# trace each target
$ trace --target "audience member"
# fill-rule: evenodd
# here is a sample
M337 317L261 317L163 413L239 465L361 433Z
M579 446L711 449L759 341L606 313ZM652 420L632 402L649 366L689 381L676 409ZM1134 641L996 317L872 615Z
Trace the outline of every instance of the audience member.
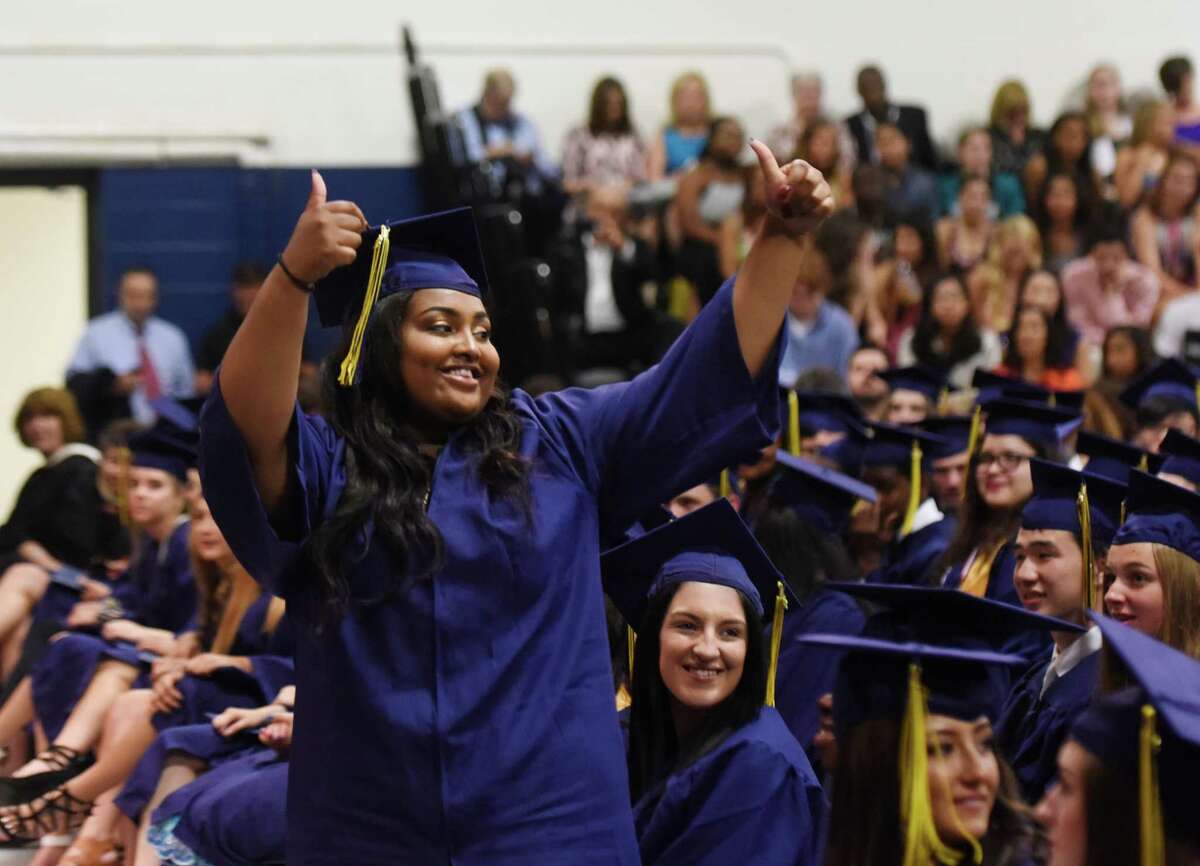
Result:
M1091 157L1092 166L1099 178L1107 184L1111 181L1116 165L1118 148L1124 145L1132 133L1133 124L1122 97L1120 75L1114 64L1102 63L1094 67L1088 77L1086 98L1084 111L1092 138Z
M832 283L828 294L831 300L849 312L855 329L874 345L885 345L888 328L879 309L875 283L875 258L878 241L867 225L852 210L841 210L825 221L813 236L815 248L823 258L830 271ZM860 166L856 171L856 180L863 174L881 172L878 166ZM864 199L861 194L855 197L861 205Z
M993 165L997 171L1010 173L1018 177L1023 176L1026 165L1032 156L1041 149L1045 133L1031 124L1031 105L1027 90L1021 81L1013 79L1005 82L997 89L991 105L989 131L992 137L994 158Z
M1177 143L1191 151L1194 156L1200 156L1200 104L1194 101L1194 68L1189 58L1182 56L1175 56L1166 60L1159 69L1159 79L1175 110L1175 125L1174 136Z
M1079 331L1085 343L1095 346L1101 345L1108 330L1114 326L1126 324L1144 328L1149 326L1159 298L1159 283L1153 272L1129 258L1126 242L1125 221L1118 206L1110 203L1101 207L1087 231L1088 254L1067 265L1062 271L1062 287L1069 320Z
M835 205L839 209L852 207L855 201L852 183L853 175L848 167L854 160L848 159L843 147L841 127L833 121L822 118L815 118L800 136L794 156L807 162L822 173L834 193Z
M1129 143L1118 151L1113 180L1118 201L1125 209L1132 209L1157 186L1159 178L1167 164L1174 135L1175 114L1171 104L1151 101L1140 106L1135 115Z
M890 357L895 357L902 337L915 325L920 315L925 287L937 272L936 245L930 223L906 217L893 228L890 252L875 269L874 281L879 311L888 327L886 349Z
M963 179L958 191L957 208L953 215L942 218L937 224L938 259L940 268L966 274L985 258L995 225L989 213L990 188L987 180L980 177L970 176Z
M846 373L846 381L850 394L858 405L865 419L872 421L881 421L886 410L889 393L888 384L878 375L889 368L888 358L883 350L871 344L862 344L851 354Z
M995 332L977 326L972 316L967 291L961 276L953 273L945 273L932 280L922 302L921 315L914 328L901 338L897 359L898 364L906 366L916 364L938 371L948 383L958 388L968 388L976 369L990 370L1000 363L1002 355L1001 345Z
M1052 391L1074 391L1084 388L1083 378L1073 362L1062 364L1064 352L1061 333L1055 332L1050 318L1037 306L1019 306L1014 314L1003 361L995 370L1001 375L1010 376Z
M257 294L267 272L261 265L251 262L237 264L230 278L230 305L225 314L203 335L196 357L195 392L200 395L206 395L211 389L213 375Z
M678 255L679 273L693 283L702 305L710 300L725 279L721 269L719 252L722 241L722 223L741 208L746 194L746 178L740 167L739 159L745 147L745 134L739 121L730 117L719 117L713 121L697 165L682 177L676 202L683 238Z
M1090 394L1102 400L1107 412L1117 420L1120 429L1115 438L1128 441L1136 431L1136 420L1133 410L1118 399L1121 392L1150 369L1155 360L1149 334L1142 328L1126 325L1118 325L1109 329L1104 338L1101 356L1100 376L1090 389Z
M938 197L936 184L933 173L910 164L910 142L899 126L886 121L876 126L876 147L880 164L887 173L889 184L887 196L887 205L894 214L931 221L938 216Z
M1135 257L1158 277L1160 288L1160 304L1197 289L1197 260L1200 247L1200 232L1197 227L1197 200L1200 195L1200 178L1196 162L1184 155L1174 155L1168 162L1155 187L1133 214L1130 221L1131 240Z
M966 178L977 178L985 180L989 186L992 219L1003 219L1025 211L1025 200L1020 180L1013 173L997 171L994 166L992 138L987 128L981 127L971 127L961 134L958 142L956 171L942 175L940 182L941 210L948 215L959 215L959 195L961 186Z
M812 71L796 72L791 79L791 95L793 112L788 121L772 129L768 136L767 143L781 164L796 156L800 149L801 140L811 124L826 116L823 104L823 82L819 73ZM854 142L844 124L837 124L839 163L838 172L847 177L851 174L854 164Z
M1153 335L1154 352L1161 358L1178 358L1194 364L1200 363L1200 292L1193 291L1182 294L1162 306Z
M869 65L861 68L856 76L857 91L862 101L863 109L845 120L854 141L858 162L873 163L880 161L875 139L876 126L887 121L900 128L911 143L911 159L918 165L930 171L936 170L938 166L936 150L929 133L925 109L914 105L899 105L889 101L884 76L879 66Z
M1098 180L1091 161L1092 139L1086 115L1078 112L1067 112L1058 116L1052 125L1041 149L1030 157L1025 169L1024 181L1028 201L1036 201L1049 174L1060 172L1072 172L1093 191L1098 188Z
M124 270L118 286L118 309L93 319L82 336L67 367L67 386L75 396L92 437L111 420L131 416L143 423L150 423L156 416L149 402L160 397L185 398L194 395L195 375L187 339L180 328L154 315L158 304L158 282L155 273L148 267L138 266Z
M493 69L486 74L479 102L458 112L457 119L462 129L467 156L473 162L491 161L499 183L504 184L510 173L519 174L528 186L535 190L558 175L557 168L543 147L538 129L531 118L515 110L513 103L517 85L511 73L504 69Z
M845 375L851 356L859 342L858 332L850 315L841 305L827 299L833 286L833 275L826 257L816 245L810 246L804 258L800 276L794 288L785 323L785 344L779 372L780 384L791 388L800 374L814 367L827 367Z
M1002 221L988 240L986 258L970 271L966 282L971 295L973 315L980 326L1002 334L1009 328L1020 287L1029 273L1041 267L1043 259L1041 238L1033 221L1028 216L1018 215Z
M707 83L699 72L685 72L673 82L670 93L670 122L653 142L648 155L647 172L650 181L657 181L669 177L677 177L700 159L714 122Z
M583 194L617 204L625 201L631 188L647 179L647 154L645 146L632 124L627 94L621 82L614 77L606 76L598 81L592 91L587 122L569 132L565 142L562 168L564 192L573 196Z
M1042 238L1045 267L1055 273L1060 273L1065 265L1086 253L1085 230L1091 217L1093 195L1091 186L1072 170L1057 170L1051 172L1034 198L1034 218Z

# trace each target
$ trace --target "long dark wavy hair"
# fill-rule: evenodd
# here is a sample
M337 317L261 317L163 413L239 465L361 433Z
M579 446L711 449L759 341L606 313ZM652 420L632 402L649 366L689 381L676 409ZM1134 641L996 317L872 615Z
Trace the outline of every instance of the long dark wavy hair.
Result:
M857 578L855 565L839 536L825 534L790 508L776 505L772 505L762 512L755 523L754 532L757 541L786 579L789 585L803 604L827 582L851 581Z
M1066 359L1069 349L1066 343L1070 338L1069 332L1062 329L1066 326L1065 321L1058 321L1056 317L1048 317L1044 311L1036 307L1018 302L1014 311L1011 325L1008 333L1003 362L1007 369L1018 375L1023 369L1024 365L1017 348L1017 339L1021 318L1027 312L1034 312L1042 319L1046 329L1046 343L1043 353L1043 361L1047 369L1063 369L1071 366L1074 358ZM1029 279L1027 274L1021 285Z
M431 578L445 561L442 536L426 512L426 497L432 485L432 461L420 452L420 435L406 419L413 406L402 376L403 343L400 330L413 292L399 292L381 302L364 335L360 364L362 377L354 387L344 388L337 384L338 368L350 342L349 332L321 367L324 410L335 431L345 439L346 486L331 517L321 523L309 538L306 551L318 575L307 596L322 623L337 619L347 611L351 600L350 571L365 554L364 533L369 524L374 527L369 543L381 543L396 563L388 585L361 602L367 606L394 596L412 581ZM518 452L522 424L509 404L507 393L498 383L482 412L466 423L459 445L464 451L478 456L478 472L490 496L512 496L530 517L528 463Z
M767 672L767 657L762 619L744 595L741 600L747 626L747 650L741 679L735 689L722 703L711 709L699 731L686 743L679 742L674 725L670 694L662 678L659 665L660 633L666 613L679 585L675 585L651 598L637 635L634 659L628 764L629 768L631 801L636 804L644 797L659 794L670 776L683 770L714 749L734 732L757 717L764 702Z
M903 862L904 834L900 819L900 787L899 783L900 721L892 719L876 719L863 722L850 729L838 743L838 762L832 786L831 807L824 866L894 866ZM999 756L1000 783L986 835L980 840L983 851L982 866L1007 866L1028 861L1024 859L1036 843L1036 828L1028 808L1022 803L1014 773ZM871 803L871 819L864 820L863 803Z
M927 287L922 296L920 316L914 329L912 343L912 350L919 363L946 374L956 365L979 353L982 346L982 339L969 310L970 296L962 276L953 272L945 272L937 275L926 283ZM967 303L968 311L948 344L936 348L933 343L941 337L941 326L932 313L933 300L938 287L947 282L954 283Z

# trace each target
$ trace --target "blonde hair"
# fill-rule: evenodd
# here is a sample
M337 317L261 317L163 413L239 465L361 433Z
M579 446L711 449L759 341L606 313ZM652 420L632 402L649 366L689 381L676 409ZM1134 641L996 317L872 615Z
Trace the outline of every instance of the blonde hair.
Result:
M1158 638L1164 643L1196 659L1200 659L1200 563L1181 552L1162 544L1152 543L1152 551L1163 595L1162 628Z
M1101 62L1094 66L1090 71L1086 79L1084 113L1087 119L1089 128L1093 137L1105 134L1101 119L1091 97L1091 88L1093 80L1100 72L1111 72L1121 85L1120 72L1112 62ZM1123 112L1127 110L1124 95L1118 92L1117 112Z
M66 389L53 387L42 387L29 392L22 401L14 418L14 428L23 445L28 446L22 427L30 417L38 415L50 415L60 418L64 443L80 442L86 438L86 428L76 401L72 393Z
M1023 242L1029 251L1029 266L1032 271L1042 268L1043 258L1042 239L1035 223L1031 218L1023 214L1017 214L1007 218L998 225L988 247L987 258L988 265L1003 271L1003 248L1008 241L1015 238Z
M1133 123L1130 140L1131 145L1139 145L1148 141L1157 113L1170 107L1166 102L1155 100L1149 100L1139 105L1134 115Z
M676 100L682 89L690 83L698 84L703 94L705 105L705 123L712 123L712 115L710 91L706 80L700 72L693 70L689 70L681 74L672 82L669 99L670 126L678 126L679 120L676 111Z
M1028 93L1025 87L1019 80L1012 79L1002 83L997 90L993 99L990 115L990 122L992 126L1001 129L1006 129L1008 116L1013 110L1019 107L1024 107L1031 112L1031 105Z

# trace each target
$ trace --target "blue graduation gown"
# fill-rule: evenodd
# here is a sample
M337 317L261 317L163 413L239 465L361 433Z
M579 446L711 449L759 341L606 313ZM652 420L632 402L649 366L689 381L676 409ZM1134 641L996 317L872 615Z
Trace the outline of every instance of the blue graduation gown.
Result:
M1066 675L1055 680L1043 695L1039 695L1050 660L1049 654L1030 668L1016 684L1005 705L996 728L998 749L1012 767L1018 779L1026 802L1033 804L1040 800L1046 788L1056 775L1058 753L1076 717L1087 708L1098 685L1101 652L1093 652L1075 665Z
M991 566L985 597L989 599L1018 607L1022 606L1013 581L1016 564L1012 543L1007 543L997 555ZM1001 652L1017 654L1029 660L1031 664L1048 651L1053 643L1048 632L1034 631L1017 632L996 647ZM949 570L943 580L943 587L957 589L961 583L964 563L959 563Z
M945 552L958 525L953 517L947 516L942 519L926 526L893 543L886 549L883 564L866 577L866 582L897 585L927 585L931 570L940 556Z
M490 496L457 432L450 436L435 465L429 513L444 539L445 564L440 573L370 607L355 605L337 625L296 634L297 699L288 829L288 866L438 864L636 864L638 854L629 810L627 776L615 710L599 568L599 541L629 526L651 507L773 441L778 427L778 343L757 379L749 377L734 326L731 279L657 364L631 382L532 397L517 389L509 399L523 426L519 452L531 462L531 521L516 502ZM296 412L289 431L295 522L281 536L270 523L254 485L245 445L222 399L219 376L201 420L201 469L207 501L240 563L289 602L293 623L305 618L303 589L317 579L299 546L334 509L345 485L345 443L325 421ZM394 577L394 562L382 545L370 543L356 554L349 579L353 599L377 598Z
M712 751L666 781L665 787L646 796L633 808L643 866L722 866L733 863L752 863L756 866L808 866L817 862L817 837L824 811L824 796L809 761L777 711L764 706L756 719L736 731Z
M819 589L798 609L788 610L785 615L776 682L776 708L797 741L807 750L820 727L820 714L816 703L822 695L832 692L841 652L800 644L799 637L814 633L857 634L861 632L865 618L857 603L849 596L830 589Z

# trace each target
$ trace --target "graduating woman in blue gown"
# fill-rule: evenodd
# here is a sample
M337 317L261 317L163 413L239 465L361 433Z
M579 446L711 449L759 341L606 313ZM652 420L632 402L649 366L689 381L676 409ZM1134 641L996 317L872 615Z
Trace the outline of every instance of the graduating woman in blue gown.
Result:
M824 179L800 162L781 170L758 143L772 213L744 264L658 365L627 384L532 397L497 386L499 363L482 297L487 283L470 219L459 212L371 231L355 204L326 201L323 181L314 173L312 194L278 266L271 272L225 357L201 421L201 471L209 504L240 562L286 600L297 634L297 703L288 820L288 864L599 864L638 862L614 702L599 575L599 537L619 532L647 510L772 441L778 412L775 383L781 322L804 251L799 239L833 207ZM324 369L330 421L303 416L295 400L310 281L325 279L317 293L324 319L348 324L344 364L330 360Z

